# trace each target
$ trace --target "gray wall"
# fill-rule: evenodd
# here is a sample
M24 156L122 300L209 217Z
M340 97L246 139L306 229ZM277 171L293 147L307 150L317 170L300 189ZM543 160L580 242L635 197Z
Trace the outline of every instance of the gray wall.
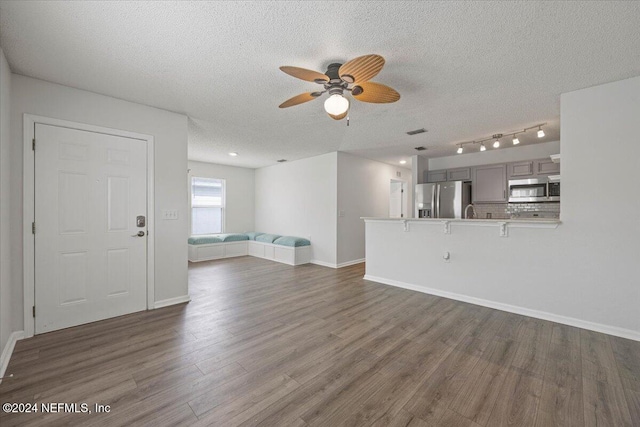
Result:
M17 293L14 308L19 322L15 327L23 329L23 302L22 239L23 221L32 221L23 217L22 183L23 163L23 117L25 113L99 126L152 135L155 141L155 296L156 302L184 296L188 294L187 275L188 198L187 188L184 184L187 174L187 117L182 115L93 93L14 74L12 78L11 121L11 263L16 267L11 272L13 291ZM162 220L160 213L166 209L178 209L179 220Z
M10 213L10 169L11 161L10 156L11 152L10 135L10 103L11 71L3 53L0 48L0 354L5 347L11 333L18 328L15 310L11 310L15 305L14 290L11 284L11 256L10 233L11 228Z

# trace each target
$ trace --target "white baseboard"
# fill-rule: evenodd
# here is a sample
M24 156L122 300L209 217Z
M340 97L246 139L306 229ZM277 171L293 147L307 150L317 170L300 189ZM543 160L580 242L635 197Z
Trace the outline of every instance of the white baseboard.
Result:
M333 268L337 268L337 265L334 263L330 263L323 261L311 259L310 263L322 266Z
M156 301L153 308L157 309L160 308L178 304L185 303L190 301L190 297L189 295L185 295L183 296L177 297L163 300L159 301Z
M0 359L0 383L2 382L2 378L5 374L16 343L19 339L20 340L24 338L24 331L15 331L10 335L8 340L1 354Z
M359 259L345 262L339 264L333 263L329 263L324 261L316 260L311 260L310 263L336 269L353 265L365 262L365 258L361 258L363 259Z
M337 268L340 268L358 264L363 263L367 260L364 258L361 259L358 259L345 262L337 264Z
M555 314L502 303L445 291L416 285L394 280L369 275L365 275L363 279L384 284L447 298L517 314L568 325L633 340L640 341L640 332L628 329L607 325L592 322L565 316Z

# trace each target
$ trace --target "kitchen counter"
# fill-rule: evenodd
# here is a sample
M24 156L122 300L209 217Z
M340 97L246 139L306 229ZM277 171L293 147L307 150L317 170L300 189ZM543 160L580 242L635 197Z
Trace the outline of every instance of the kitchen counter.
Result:
M540 301L545 295L553 295L562 284L572 280L573 269L562 275L553 274L555 266L568 255L563 244L567 229L560 220L540 219L478 219L386 218L363 218L365 225L365 279L367 280L526 315L545 318L543 311L554 311L560 303L564 306L576 296L577 285L556 306L556 299L550 298L551 304L543 305ZM575 269L582 268L576 264Z
M438 225L443 226L443 230L445 234L451 234L451 228L460 226L493 227L498 228L499 237L508 237L508 232L509 228L540 228L555 229L561 224L561 220L545 218L540 219L536 218L516 219L467 219L445 218L398 218L376 217L362 217L365 223L374 222L396 222L403 226L404 231L410 231L411 224L422 225Z
M415 222L413 221L424 222L442 222L446 221L450 222L467 223L465 222L476 223L497 223L501 222L518 223L548 223L559 224L562 222L558 219L542 218L532 218L504 219L495 218L489 219L480 218L478 219L443 218L399 218L377 217L360 217L365 221L408 221Z

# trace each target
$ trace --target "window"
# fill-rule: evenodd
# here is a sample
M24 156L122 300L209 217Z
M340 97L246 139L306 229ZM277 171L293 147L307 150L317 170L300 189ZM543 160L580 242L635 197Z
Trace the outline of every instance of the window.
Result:
M210 234L223 232L223 226L225 195L225 181L221 179L217 179L193 177L191 183L191 231L192 235Z

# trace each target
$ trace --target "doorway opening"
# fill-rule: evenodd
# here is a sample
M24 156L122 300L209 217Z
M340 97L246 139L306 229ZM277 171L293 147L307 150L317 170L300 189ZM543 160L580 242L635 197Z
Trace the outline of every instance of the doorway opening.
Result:
M391 179L390 184L389 207L389 218L403 218L407 216L407 208L406 185L407 184L403 181Z

